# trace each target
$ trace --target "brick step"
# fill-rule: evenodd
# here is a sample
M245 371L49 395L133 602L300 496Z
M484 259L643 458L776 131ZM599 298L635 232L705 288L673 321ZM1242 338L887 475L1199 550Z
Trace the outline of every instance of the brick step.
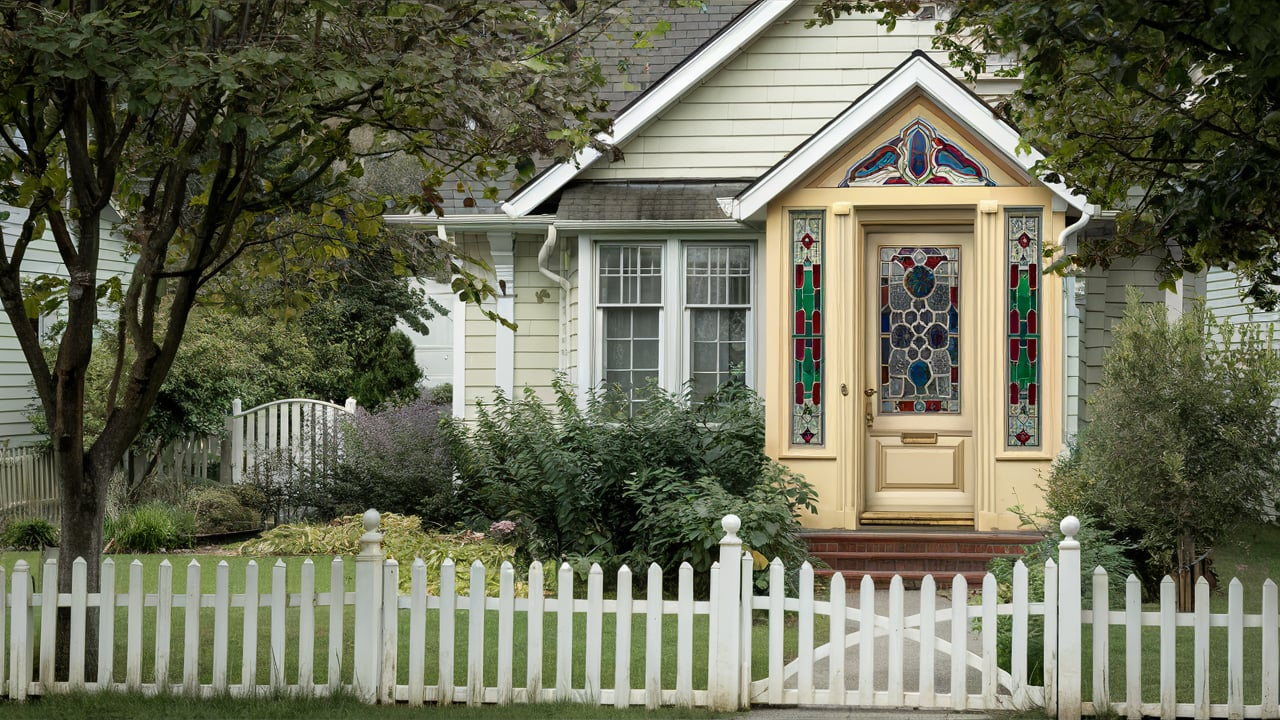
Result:
M880 552L878 553L823 553L820 558L834 569L843 571L862 570L876 571L909 570L962 571L984 571L991 558L985 555L955 553L949 554L933 554Z
M812 554L832 568L817 573L826 578L839 570L847 582L858 583L864 575L872 576L878 586L889 581L895 575L901 575L909 587L917 587L924 575L933 575L939 586L948 585L956 574L963 575L971 586L982 581L988 563L993 557L1022 555L1026 545L1040 541L1042 536L1034 532L989 532L939 531L912 528L903 530L831 530L805 531L804 536Z
M980 587L986 572L929 572L913 570L907 571L840 571L845 580L846 588L855 593L864 576L870 576L878 589L887 589L895 575L902 577L905 589L918 589L926 575L932 575L937 589L949 589L954 577L958 574L964 577L969 588ZM824 588L836 571L829 569L815 570L815 576Z

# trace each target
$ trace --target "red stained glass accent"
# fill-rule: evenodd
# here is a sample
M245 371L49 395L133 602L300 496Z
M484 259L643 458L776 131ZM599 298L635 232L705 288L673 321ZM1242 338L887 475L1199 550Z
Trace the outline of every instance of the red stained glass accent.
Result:
M1037 403L1037 384L1032 383L1028 385L1028 404L1034 407Z
M795 334L800 335L805 334L806 318L806 312L802 309L795 310Z
M1021 248L1026 248L1030 245L1031 239L1028 234L1024 233L1017 238L1017 242Z
M815 290L822 287L821 276L821 265L815 262L812 266L812 276L813 286Z
M952 366L950 370L951 377L951 381L954 383L958 382L959 378L958 377L958 366Z
M811 320L812 326L812 334L816 335L821 333L821 312L815 309L812 314Z
M881 384L888 384L889 380L889 371L887 366L881 365ZM954 375L954 368L953 373Z
M1036 264L1030 264L1028 267L1029 285L1030 289L1035 290L1038 283L1037 278L1038 276Z
M1025 445L1031 438L1030 434L1025 430L1021 430L1014 436L1019 442L1020 444Z
M822 340L816 338L811 341L811 355L813 360L817 361L821 359L822 353Z
M958 288L954 286L950 288L950 301L953 306L958 306Z
M1034 334L1037 333L1037 312L1033 309L1028 311L1027 315L1028 329L1028 333Z
M796 405L803 405L805 393L803 383L798 382L794 384L795 402Z
M881 307L888 305L889 301L889 291L888 287L881 287L880 294L881 292Z
M812 401L815 406L821 404L821 382L813 382Z
M937 266L942 262L943 258L941 255L929 255L926 260L926 266L931 269L936 269Z
M1011 265L1009 273L1009 289L1017 289L1020 277L1020 268L1016 265Z
M898 261L901 266L906 269L910 269L915 266L915 262L913 258L909 256L899 256Z
M1008 358L1010 362L1017 362L1019 353L1019 341L1016 337L1009 340L1009 356Z
M800 339L796 339L794 342L794 358L798 361L803 359L804 355L804 340Z
M1017 310L1011 310L1009 313L1009 334L1015 334L1019 333L1020 327L1020 318Z
M1029 361L1035 363L1037 356L1037 351L1038 341L1035 339L1029 339L1027 342L1027 352Z
M815 436L813 432L809 429L805 429L801 434L801 437L806 444L810 444Z
M898 403L899 409L902 412L914 412L915 405L913 401L903 401Z
M1009 401L1011 405L1017 405L1020 401L1020 386L1016 383L1010 383L1009 388Z
M797 264L795 267L795 281L794 285L796 289L803 288L805 285L804 276L805 272L803 264Z
M802 246L806 249L811 248L815 241L815 240L811 234L806 232L802 236L800 241Z
M926 411L931 412L941 412L941 402L936 400L926 401Z

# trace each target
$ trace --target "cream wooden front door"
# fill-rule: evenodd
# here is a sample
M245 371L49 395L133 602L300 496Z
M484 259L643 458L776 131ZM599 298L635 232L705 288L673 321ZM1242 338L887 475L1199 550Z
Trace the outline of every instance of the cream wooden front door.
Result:
M864 325L865 351L861 396L863 412L859 424L866 440L862 524L972 524L974 519L973 424L978 368L973 367L974 288L970 287L973 242L971 228L941 227L867 233Z

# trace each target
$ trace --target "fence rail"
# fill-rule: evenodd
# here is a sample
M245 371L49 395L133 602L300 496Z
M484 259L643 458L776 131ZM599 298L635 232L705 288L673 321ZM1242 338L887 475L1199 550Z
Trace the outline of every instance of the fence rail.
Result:
M1227 613L1210 613L1207 583L1196 586L1195 612L1177 613L1171 579L1164 582L1158 611L1143 610L1136 578L1126 582L1124 610L1112 609L1104 570L1090 575L1092 602L1084 609L1074 518L1064 521L1059 565L1046 563L1043 596L1031 598L1027 566L1015 565L1011 602L999 602L995 578L988 574L976 596L959 576L945 594L925 577L917 613L907 615L902 578L891 580L885 604L869 577L858 586L856 608L840 573L832 577L823 599L809 565L800 568L798 593L788 593L780 560L769 565L767 592L755 594L751 556L743 551L734 516L726 518L719 562L711 568L709 600L695 599L695 574L687 563L678 568L674 590L656 565L646 568L642 592L628 568L619 570L614 598L604 597L604 573L595 565L586 578L585 598L567 564L555 570L554 594L542 564L531 564L522 590L510 563L502 563L496 598L486 595L487 568L477 562L463 569L445 561L430 591L426 565L419 559L408 566L409 592L401 592L401 566L382 553L377 514L369 511L351 589L344 584L350 561L335 557L327 569L331 592L318 592L316 563L307 559L294 579L280 560L271 568L270 587L259 591L257 563L248 563L241 592L232 593L228 563L213 567L215 592L202 592L200 564L186 566L185 588L175 587L174 567L163 561L150 587L137 560L128 566L127 590L117 594L115 563L103 561L101 594L86 592L86 563L77 559L70 593L56 592L56 559L45 562L39 593L26 563L18 562L7 580L1 568L0 691L14 699L66 690L164 690L195 696L285 691L306 696L347 690L371 702L499 704L564 700L619 706L702 705L729 711L755 701L779 705L841 705L981 710L1042 706L1061 719L1108 711L1128 717L1280 718L1280 611L1275 583L1264 583L1261 614L1244 614L1242 586L1231 582ZM1179 696L1175 647L1181 627L1193 636L1192 697ZM65 676L55 677L54 640L61 606L70 609L71 664ZM1158 630L1159 679L1154 696L1143 686L1143 628ZM1259 659L1260 702L1245 704L1246 647ZM1124 672L1114 676L1110 646L1113 627L1125 635ZM1083 699L1082 648L1091 647L1091 702ZM1011 633L1009 666L997 663L997 632ZM1043 627L1044 656L1028 656L1032 626ZM1211 654L1212 631L1225 632L1225 663ZM1029 665L1042 662L1045 685L1029 683ZM86 667L83 650L93 641L99 650L96 665ZM102 631L95 642L87 633L87 618L96 614ZM766 647L752 651L760 635Z

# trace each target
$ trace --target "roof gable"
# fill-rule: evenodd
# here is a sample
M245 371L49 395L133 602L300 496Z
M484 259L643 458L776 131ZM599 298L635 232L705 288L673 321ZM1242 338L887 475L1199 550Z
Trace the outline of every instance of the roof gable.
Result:
M831 156L839 152L861 134L876 126L897 107L915 95L925 98L953 122L993 151L996 156L1027 173L1043 157L1038 151L1020 148L1020 137L1014 128L996 116L994 110L922 52L916 52L896 69L852 103L849 107L735 197L724 201L722 207L728 216L740 221L759 217L773 198L825 165L829 166ZM1073 193L1062 183L1039 180L1074 208L1083 209L1086 199Z
M612 132L599 135L598 139L607 144L620 144L640 131L644 126L731 58L749 41L789 10L797 0L761 0L746 10L732 23L701 47L623 110L615 119ZM569 161L552 166L534 178L500 207L509 217L521 217L531 212L599 159L603 153L592 148L584 148Z

